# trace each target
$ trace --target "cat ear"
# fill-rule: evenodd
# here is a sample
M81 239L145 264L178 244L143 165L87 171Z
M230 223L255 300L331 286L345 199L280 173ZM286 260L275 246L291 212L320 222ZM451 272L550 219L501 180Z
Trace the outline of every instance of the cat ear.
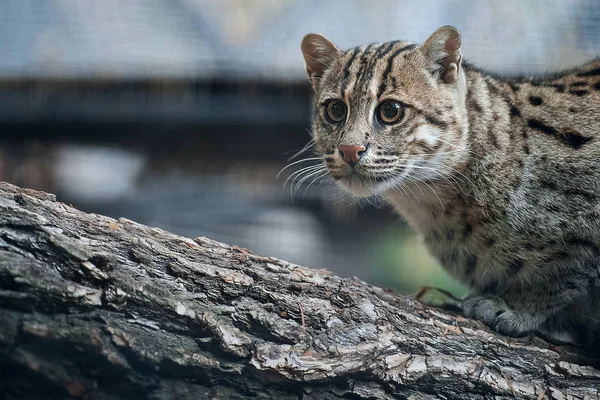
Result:
M452 84L456 82L458 78L458 73L460 69L462 60L461 49L461 39L460 32L455 28L451 26L445 26L436 30L425 42L421 47L421 50L427 59L434 64L430 67L434 71L440 71L442 80L448 84Z
M335 44L325 37L319 34L308 34L302 39L301 48L305 61L307 74L315 91L319 88L320 80L325 71L336 59L342 55L341 50L336 47Z

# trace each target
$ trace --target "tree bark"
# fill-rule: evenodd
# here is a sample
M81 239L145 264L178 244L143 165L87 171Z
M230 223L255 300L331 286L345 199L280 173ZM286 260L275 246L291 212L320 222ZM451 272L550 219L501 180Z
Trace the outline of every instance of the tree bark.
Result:
M45 399L68 398L97 399L339 399L423 399L600 398L600 373L586 356L571 349L555 347L537 338L511 339L495 334L480 324L355 279L340 278L324 270L314 270L203 238L189 239L130 221L84 213L57 201L54 196L0 183L0 397L4 399Z

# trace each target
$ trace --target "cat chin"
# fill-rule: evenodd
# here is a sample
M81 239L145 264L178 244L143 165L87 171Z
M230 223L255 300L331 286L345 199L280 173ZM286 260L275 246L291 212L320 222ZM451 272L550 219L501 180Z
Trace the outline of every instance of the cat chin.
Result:
M366 182L361 180L353 179L343 179L338 181L341 188L348 193L355 197L364 198L370 197L388 191L393 184L386 182Z
M346 192L351 195L355 197L366 198L371 196L375 194L370 185L353 181L340 181L339 186Z

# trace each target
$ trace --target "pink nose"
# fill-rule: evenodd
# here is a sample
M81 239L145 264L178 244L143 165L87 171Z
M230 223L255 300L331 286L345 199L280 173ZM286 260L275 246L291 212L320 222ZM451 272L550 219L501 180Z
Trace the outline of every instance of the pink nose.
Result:
M346 163L350 164L358 162L366 150L366 146L356 145L339 145L338 148L340 154Z

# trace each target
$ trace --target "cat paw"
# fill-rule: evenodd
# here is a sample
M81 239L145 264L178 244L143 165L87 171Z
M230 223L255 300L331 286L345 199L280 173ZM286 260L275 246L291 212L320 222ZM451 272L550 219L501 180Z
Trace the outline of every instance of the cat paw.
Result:
M461 301L463 312L466 317L476 319L481 321L496 331L507 336L518 337L522 337L534 331L538 324L534 319L514 311L500 298L494 296L484 295L473 295L466 298Z

